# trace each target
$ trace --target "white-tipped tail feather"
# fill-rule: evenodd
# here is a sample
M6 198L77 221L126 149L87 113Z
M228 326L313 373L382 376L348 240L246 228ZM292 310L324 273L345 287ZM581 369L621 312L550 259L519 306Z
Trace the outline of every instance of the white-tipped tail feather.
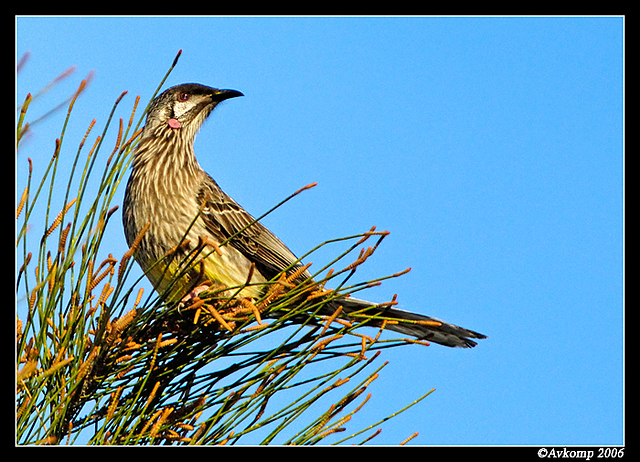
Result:
M386 328L409 336L450 347L472 348L478 344L473 339L483 339L487 337L477 332L460 327L435 318L389 307L381 307L371 302L352 298L337 299L334 303L343 307L341 317L350 318L349 314L357 312L370 316L379 315L385 319L399 320L397 323L387 323ZM363 316L353 316L351 319L355 322L362 322ZM407 321L419 321L417 322L402 322ZM425 320L425 323L418 323Z

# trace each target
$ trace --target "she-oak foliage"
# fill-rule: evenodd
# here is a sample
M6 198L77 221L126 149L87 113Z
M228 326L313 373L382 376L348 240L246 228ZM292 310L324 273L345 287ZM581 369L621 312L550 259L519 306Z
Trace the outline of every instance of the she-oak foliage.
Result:
M378 425L424 399L433 389L399 411L359 430L347 430L349 421L370 399L367 388L386 364L380 360L381 349L422 342L408 339L380 340L385 319L363 320L380 328L363 330L334 316L314 315L331 297L360 291L404 272L366 282L350 283L356 268L370 256L388 233L371 231L322 243L302 258L327 245L342 246L336 259L314 273L314 283L293 286L284 275L273 281L262 299L235 299L228 294L242 287L201 293L187 304L165 303L157 293L141 288L145 276L133 277L135 245L118 258L102 249L104 234L121 232L110 219L118 208L112 201L127 169L143 118L134 125L140 97L134 103L127 123L121 118L113 148L106 148L106 133L126 92L117 99L102 132L90 142L96 120L92 121L77 148L64 138L76 100L88 82L84 79L69 101L66 117L48 165L36 165L20 156L18 146L33 125L25 122L32 97L30 93L18 110L16 139L17 165L28 165L24 191L18 191L16 235L16 443L22 445L44 444L135 445L268 444L363 444L378 435ZM56 173L60 157L69 155L76 148L69 177L60 179ZM353 259L353 252L371 237L378 241ZM158 89L178 62L179 52ZM269 312L281 312L278 318L268 318ZM44 171L41 178L35 178L34 171ZM277 206L300 193L302 188Z

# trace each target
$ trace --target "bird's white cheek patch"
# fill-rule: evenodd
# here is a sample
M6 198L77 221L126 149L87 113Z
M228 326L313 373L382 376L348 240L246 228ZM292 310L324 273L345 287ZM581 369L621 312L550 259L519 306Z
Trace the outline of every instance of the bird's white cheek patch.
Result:
M176 119L172 118L168 120L168 124L170 128L175 129L177 129L181 127L181 123Z

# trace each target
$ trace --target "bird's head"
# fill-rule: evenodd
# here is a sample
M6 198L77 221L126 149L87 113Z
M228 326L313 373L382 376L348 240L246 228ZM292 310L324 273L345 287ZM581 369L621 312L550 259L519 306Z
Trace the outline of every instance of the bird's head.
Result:
M168 89L154 99L149 108L147 115L146 129L154 129L161 128L172 131L188 131L194 135L211 112L220 102L233 97L244 96L241 92L234 90L218 89L198 84L189 83L175 86Z

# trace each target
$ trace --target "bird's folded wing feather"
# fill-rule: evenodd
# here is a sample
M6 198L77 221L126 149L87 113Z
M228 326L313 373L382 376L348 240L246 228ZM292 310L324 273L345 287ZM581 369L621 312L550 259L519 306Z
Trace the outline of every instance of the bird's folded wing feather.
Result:
M205 205L201 217L213 237L226 239L235 235L240 231L243 231L229 241L229 245L238 250L256 265L256 269L268 280L272 279L284 270L292 266L298 266L298 259L269 229L257 221L236 202L225 193L221 189L211 177L207 176L202 183L198 197L199 202ZM302 279L310 277L307 272Z

